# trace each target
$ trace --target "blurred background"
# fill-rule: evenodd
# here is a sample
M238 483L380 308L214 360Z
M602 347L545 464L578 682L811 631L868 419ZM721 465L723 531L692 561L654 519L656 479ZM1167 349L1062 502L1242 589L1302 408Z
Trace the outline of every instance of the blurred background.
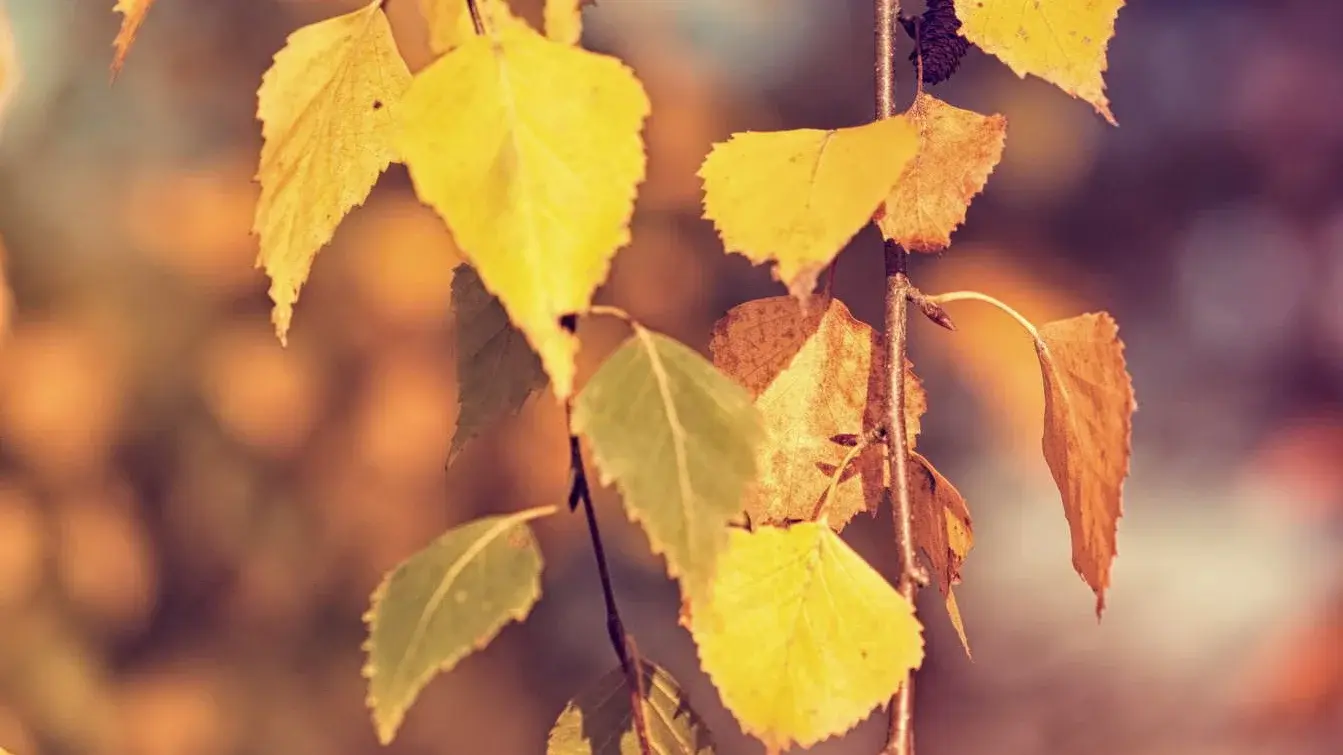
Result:
M451 470L443 469L457 411L450 284L457 252L438 218L413 197L404 169L394 166L318 257L285 350L275 340L251 227L259 137L254 93L272 55L296 27L358 6L336 0L162 0L154 6L116 86L107 85L116 17L110 0L6 0L14 29L1 70L10 101L0 137L0 253L13 304L0 310L0 744L18 755L144 755L537 753L566 699L615 665L582 518L560 515L539 523L546 564L543 598L529 619L428 687L393 747L379 749L363 703L361 613L381 574L446 528L481 514L563 501L567 460L562 413L546 398L472 445ZM1343 125L1343 4L1315 0L1134 2L1120 13L1106 76L1117 130L1083 104L974 50L955 79L932 92L953 104L1008 116L1007 153L946 254L913 260L912 277L927 292L979 287L1040 320L1107 308L1118 318L1138 396L1133 462L1107 614L1097 626L1091 594L1069 565L1067 526L1039 448L1041 393L1034 354L1008 320L976 304L952 305L959 333L915 324L912 354L932 400L920 447L963 492L976 518L976 539L959 596L975 659L961 651L935 593L921 601L931 652L918 681L920 755L1301 754L1343 752ZM627 59L650 91L649 163L632 237L598 297L703 350L713 321L742 300L783 292L766 270L726 255L700 212L696 168L711 145L735 130L851 126L872 118L872 9L865 0L603 0L587 12L587 44ZM701 673L661 566L608 490L598 499L626 621L644 653L680 678L727 753L755 753ZM880 238L867 229L839 261L836 291L861 319L880 324ZM430 61L414 0L390 0L399 42L414 70ZM893 566L889 519L859 520L845 535L888 574ZM814 752L871 754L885 733L880 715ZM583 371L618 343L620 329L584 323ZM901 37L900 103L913 98L908 40ZM540 2L514 3L535 21Z

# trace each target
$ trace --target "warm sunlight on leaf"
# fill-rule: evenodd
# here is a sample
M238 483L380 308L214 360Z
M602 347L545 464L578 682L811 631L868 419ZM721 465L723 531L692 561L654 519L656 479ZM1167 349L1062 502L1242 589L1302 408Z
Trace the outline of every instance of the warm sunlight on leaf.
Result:
M264 141L257 178L262 188L253 229L260 237L259 263L271 278L270 295L274 302L273 321L281 341L286 340L295 304L318 250L330 241L343 216L365 200L378 177L395 158L391 143L391 109L410 83L410 75L397 50L389 23L376 0L360 10L309 25L293 33L266 73L258 93L258 112Z
M618 483L629 516L643 525L653 550L666 556L668 573L680 581L684 596L700 595L712 579L720 553L727 543L727 523L740 511L742 492L755 477L757 449L762 435L760 419L747 393L714 368L705 358L678 342L635 325L635 334L603 363L574 400L572 429L588 439L603 484Z
M1111 124L1115 124L1104 89L1103 74L1107 67L1106 49L1114 31L1116 17L1125 0L1088 0L1084 2L1069 0L955 0L956 13L962 23L962 34L974 44L1005 62L1018 76L1035 75L1088 102Z
M123 15L121 25L113 43L114 49L114 56L111 65L111 74L114 79L119 73L140 27L154 0L116 0L113 10Z
M917 131L906 118L894 117L856 127L831 130L806 129L778 132L747 132L734 134L729 142L716 144L698 171L704 183L704 216L714 223L728 252L741 253L756 264L777 260L775 276L787 285L793 295L802 298L814 291L816 276L870 219L919 147Z
M546 755L640 755L630 694L623 669L617 667L567 704L549 734ZM647 661L640 661L643 714L652 751L660 755L712 755L714 747L710 733L678 684L665 670Z
M919 151L907 166L878 214L878 224L885 238L892 239L911 251L934 252L944 249L950 244L950 234L965 220L968 207L974 196L981 191L1002 155L1006 133L1006 119L1000 115L986 116L951 106L926 93L919 93L906 116L919 130Z
M508 25L490 35L472 39L419 73L397 110L398 145L419 196L443 216L463 252L541 358L558 398L572 394L577 339L559 326L561 316L587 310L593 291L605 279L612 257L629 239L628 223L645 166L641 129L651 105L634 74L618 60L548 40L524 26Z
M758 480L748 491L743 505L754 526L813 519L839 465L850 450L830 439L843 433L861 438L882 424L880 401L884 379L884 361L879 337L871 327L855 319L842 301L813 302L806 314L793 296L777 296L747 302L729 311L715 326L710 346L716 365L750 390L767 428ZM875 509L884 485L884 455L879 444L871 444L848 465L825 512L828 524L839 530L858 512ZM914 444L927 401L921 385L906 364L908 438Z
M464 264L456 269L452 289L457 335L457 366L460 410L450 452L451 461L473 437L501 418L516 413L531 395L545 386L546 377L539 360L519 331L513 327L499 301L485 289L474 269Z
M960 568L973 544L972 524L969 510L959 491L922 455L911 452L909 474L911 495L913 506L913 533L916 546L924 552L931 566L930 574L940 593L944 596L949 616L966 651L970 653L969 645L952 589L960 580Z
M558 42L574 45L579 43L582 32L582 12L584 7L595 4L595 0L546 0L544 8L544 26L546 34L549 38Z
M414 699L435 674L448 671L466 655L487 645L509 621L522 621L540 596L541 555L528 521L555 512L552 506L483 518L450 530L390 572L372 595L372 605L366 616L370 632L365 647L368 657L363 674L369 679L368 700L381 743L390 744Z
M924 654L922 629L909 602L829 528L814 522L783 529L768 527L749 532L734 528L707 601L691 601L689 624L703 667L744 730L773 748L784 749L795 743L804 747L849 730L894 693L910 671L921 664Z
M1097 595L1097 616L1103 611L1111 564L1116 554L1116 526L1122 514L1121 485L1129 470L1132 415L1137 407L1115 320L1102 311L1040 325L1036 346L1045 385L1044 455L1061 493L1071 532L1073 565Z

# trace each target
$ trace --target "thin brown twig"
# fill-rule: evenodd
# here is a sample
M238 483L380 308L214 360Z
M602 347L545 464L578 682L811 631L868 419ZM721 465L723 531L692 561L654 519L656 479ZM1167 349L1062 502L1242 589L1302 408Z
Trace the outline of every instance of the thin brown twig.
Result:
M886 241L885 248L886 293L885 298L886 367L887 371L885 405L890 479L900 571L897 588L912 604L919 585L927 583L927 576L915 555L912 528L912 504L908 478L909 457L905 411L906 395L904 375L908 328L907 307L911 289L907 275L907 251L894 241ZM899 0L875 0L876 41L875 60L877 118L887 118L895 115L895 27L899 14ZM885 755L913 755L914 741L912 726L913 702L913 673L906 677L891 702Z
M630 695L636 733L642 755L652 755L643 705L644 689L641 674L641 666L633 642L624 629L615 599L610 573L592 499L590 486L586 475L580 442L576 435L570 434L570 478L569 508L573 511L580 503L584 510L606 607L608 636L622 668ZM571 406L566 405L567 414Z
M478 6L477 0L466 0L468 8L472 21L475 33L478 35L485 35L485 27L482 14Z

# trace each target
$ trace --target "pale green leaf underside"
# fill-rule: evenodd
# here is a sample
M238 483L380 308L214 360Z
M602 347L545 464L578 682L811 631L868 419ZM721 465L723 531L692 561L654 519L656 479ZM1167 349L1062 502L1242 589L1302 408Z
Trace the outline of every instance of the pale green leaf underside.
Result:
M696 352L674 340L635 326L635 335L605 361L574 401L573 430L589 439L603 484L618 483L630 517L643 525L654 551L665 554L669 573L681 581L682 589L692 597L709 585L718 555L727 543L726 524L740 511L743 491L756 475L756 448L763 437L762 422L747 393Z
M500 419L517 413L532 394L545 386L547 379L539 358L518 329L514 327L498 298L488 292L473 267L464 264L457 267L452 286L452 295L457 327L457 365L460 409L449 458L454 459L472 438Z
M486 517L450 530L392 570L372 595L372 606L366 618L369 625L365 674L369 679L369 703L381 742L389 744L418 693L436 673L449 670L468 653L486 646L510 620L523 620L540 596L541 554L527 521L554 511L552 506L505 515Z
M622 669L617 667L569 703L560 715L549 735L546 755L640 755L630 695ZM713 755L714 745L710 733L675 680L663 669L647 661L641 662L645 720L652 752L656 755Z

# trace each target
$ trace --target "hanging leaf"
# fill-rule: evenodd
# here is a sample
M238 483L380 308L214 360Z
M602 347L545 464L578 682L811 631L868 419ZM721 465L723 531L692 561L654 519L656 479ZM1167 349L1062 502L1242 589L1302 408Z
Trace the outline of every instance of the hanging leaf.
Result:
M582 9L586 6L593 5L595 0L546 0L544 8L544 26L546 34L552 40L566 44L576 45L580 41L582 30Z
M114 55L111 65L111 75L114 80L122 68L127 55L134 42L139 29L152 5L155 0L117 0L113 8L114 12L121 13L123 17L118 33L113 41Z
M1089 103L1111 124L1115 124L1104 89L1103 74L1107 67L1106 49L1113 35L1116 18L1125 0L1090 0L1086 2L1066 2L1059 0L1035 0L1031 2L1016 0L955 0L956 14L962 22L962 32L968 40L1003 61L1020 77L1034 75Z
M919 93L906 116L918 128L919 148L913 160L909 163L878 213L878 224L885 238L894 240L910 251L937 252L949 246L951 233L964 222L970 202L983 188L1002 155L1006 133L1006 120L1002 115L987 116L954 107L924 93Z
M617 667L567 705L550 731L546 755L640 755L630 694L623 670ZM710 733L675 680L663 669L649 662L640 661L641 670L643 714L652 751L661 755L713 755L714 745Z
M1097 617L1104 610L1104 593L1109 584L1109 571L1116 553L1117 520L1122 516L1122 483L1129 470L1132 415L1137 406L1114 319L1104 311L1051 322L1039 327L1036 346L1045 386L1043 452L1061 493L1071 532L1073 565L1097 596Z
M486 291L474 269L468 265L460 265L455 272L452 289L457 331L457 363L460 410L450 452L450 462L475 435L502 418L516 413L531 395L545 386L546 377L538 358L528 345L523 334L513 327L498 299Z
M603 484L617 483L623 493L626 510L632 519L642 523L654 551L666 555L668 573L679 580L684 594L693 597L701 593L712 577L719 554L726 545L728 523L740 510L742 492L755 477L757 449L762 436L760 419L747 394L695 352L676 341L634 325L634 335L602 364L573 402L572 430L588 439Z
M952 586L961 583L960 568L973 544L972 520L967 505L958 490L921 454L910 453L909 482L913 507L913 534L916 546L924 552L930 562L933 581L944 598L949 617L968 655L970 648Z
M756 264L777 260L775 276L787 285L793 295L803 300L813 291L817 275L870 219L918 148L917 131L904 117L893 117L856 127L828 130L805 129L779 132L748 132L734 134L728 142L715 145L698 172L704 183L704 217L713 221L728 251L741 253Z
M485 36L470 39L419 73L397 109L399 147L419 197L442 214L462 251L539 355L558 398L572 394L577 338L560 327L560 317L588 310L593 291L605 279L612 257L627 241L635 191L644 176L645 159L640 132L650 104L635 75L618 60L548 40L523 25L503 24Z
M761 739L768 748L784 749L794 744L804 747L849 730L894 693L909 673L920 665L924 655L922 631L911 604L828 527L805 522L786 529L766 527L750 532L734 528L707 600L691 600L689 624L704 668L745 731Z
M885 372L880 338L871 327L855 319L845 305L837 300L804 309L793 297L781 296L750 301L733 308L715 326L710 346L716 365L751 391L765 424L766 438L762 447L759 478L746 494L744 507L753 525L776 524L812 519L848 449L830 439L844 433L861 439L884 422L881 409ZM875 510L885 485L884 455L879 444L865 447L843 473L842 479L826 509L828 523L839 531L858 511ZM907 362L905 371L907 432L910 444L915 444L926 403L924 390Z
M343 216L365 200L379 176L396 157L391 144L391 109L410 83L410 74L398 52L381 2L376 0L361 9L304 27L292 34L264 76L257 96L264 143L257 178L262 186L253 229L260 237L259 263L271 278L270 295L274 303L273 320L281 342L286 340L294 306L318 250L329 242Z
M364 672L369 681L369 703L381 743L392 742L406 712L425 685L437 673L450 671L464 656L487 645L509 621L522 621L540 596L541 555L527 521L554 513L555 507L549 506L506 515L486 517L450 530L392 570L374 592L368 614L369 636L365 646L368 656Z

